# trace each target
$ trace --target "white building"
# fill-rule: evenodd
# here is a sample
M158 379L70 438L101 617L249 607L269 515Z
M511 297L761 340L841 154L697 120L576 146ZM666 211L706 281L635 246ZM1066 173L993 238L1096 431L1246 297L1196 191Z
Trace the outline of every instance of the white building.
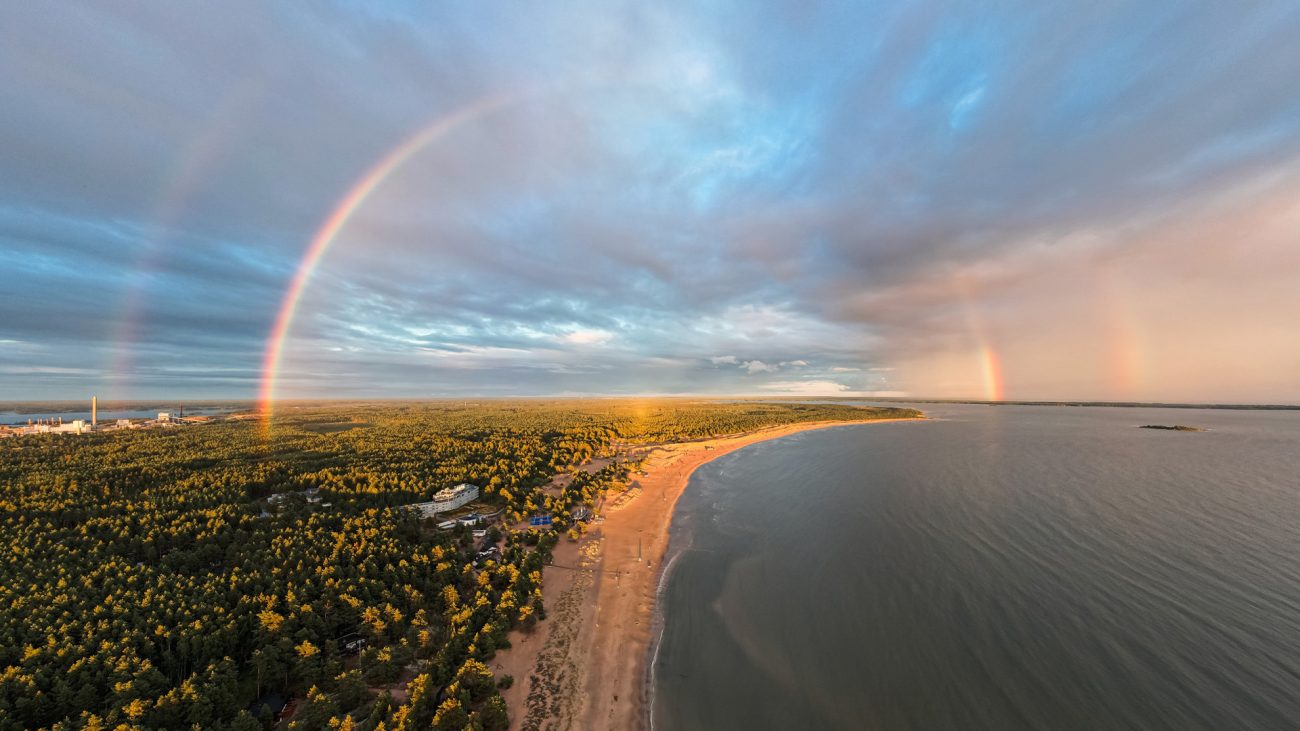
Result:
M56 433L61 434L80 434L89 433L94 430L93 425L82 419L65 422L60 418L54 419L40 420L33 424L30 420L26 426L6 427L5 431L6 435L23 435Z
M466 483L462 483L453 487L441 490L435 494L433 501L411 505L409 509L420 512L422 518L429 518L439 513L444 513L470 503L478 497L480 490L477 486Z
M49 433L76 434L81 434L90 432L92 427L84 420L75 420L67 423L61 423L44 427L44 431ZM37 429L40 430L43 428L38 426Z

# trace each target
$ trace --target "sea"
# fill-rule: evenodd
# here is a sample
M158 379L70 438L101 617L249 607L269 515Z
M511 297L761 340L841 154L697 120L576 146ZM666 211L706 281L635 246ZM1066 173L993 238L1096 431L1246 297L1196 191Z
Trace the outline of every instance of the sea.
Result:
M40 412L28 412L15 410L0 410L0 425L24 425L29 421L44 421L62 419L65 423L80 419L88 421L91 419L91 412L87 410L48 411ZM110 424L119 419L154 419L161 411L169 411L174 414L180 411L174 407L159 406L154 408L142 409L99 409L97 415L101 424ZM234 411L235 407L218 407L201 406L184 408L186 415L215 415Z
M697 469L676 509L658 605L659 638L652 649L650 718L655 731L695 729L1300 729L1300 412L925 404L929 421L843 427L807 432L741 449ZM1139 429L1142 424L1186 424L1209 429L1203 433Z

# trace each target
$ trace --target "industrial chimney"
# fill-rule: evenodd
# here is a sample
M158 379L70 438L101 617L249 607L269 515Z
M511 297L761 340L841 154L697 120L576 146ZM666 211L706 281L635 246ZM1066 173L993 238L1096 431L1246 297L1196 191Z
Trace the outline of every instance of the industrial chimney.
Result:
M97 397L92 396L91 405L91 413L92 419L91 418L92 428L97 426Z

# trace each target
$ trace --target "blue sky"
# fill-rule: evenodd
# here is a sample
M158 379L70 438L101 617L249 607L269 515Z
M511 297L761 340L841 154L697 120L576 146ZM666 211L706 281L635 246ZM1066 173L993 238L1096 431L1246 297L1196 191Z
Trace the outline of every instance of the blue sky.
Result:
M340 231L307 287L287 339L276 392L283 397L693 393L704 394L909 394L923 396L1300 402L1300 341L1291 325L1300 302L1300 93L1300 10L1293 3L620 3L236 3L32 3L8 10L0 45L0 398L250 398L257 392L268 336L294 271L316 230L365 171L418 130L492 96L509 100L428 144L382 181Z

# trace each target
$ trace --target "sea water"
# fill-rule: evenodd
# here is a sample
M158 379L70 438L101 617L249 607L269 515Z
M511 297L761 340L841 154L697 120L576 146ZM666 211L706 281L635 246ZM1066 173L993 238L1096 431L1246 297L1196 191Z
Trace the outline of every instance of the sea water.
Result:
M1064 407L925 405L932 421L844 427L810 432L748 447L699 468L678 504L658 609L662 635L653 650L651 719L657 731L694 729L1300 729L1300 412ZM1191 424L1211 431L1194 433L1138 429L1142 424Z

